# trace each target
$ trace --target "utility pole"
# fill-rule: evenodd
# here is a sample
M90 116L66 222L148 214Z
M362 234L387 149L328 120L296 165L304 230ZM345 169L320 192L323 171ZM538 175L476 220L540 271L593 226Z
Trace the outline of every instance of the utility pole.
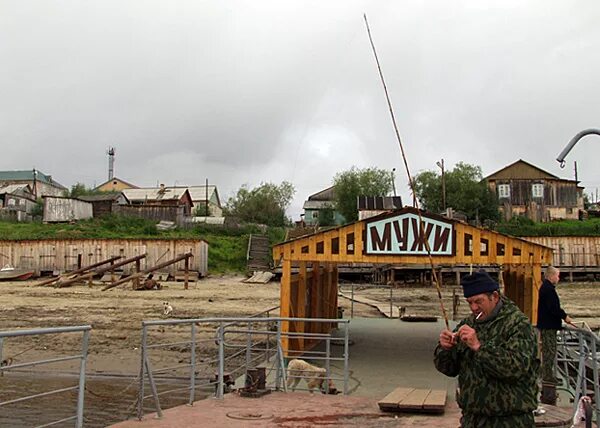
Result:
M395 185L395 177L394 173L396 169L397 168L392 168L391 175L393 191L394 198L395 197L397 196Z
M441 168L441 174L442 194L442 205L444 212L446 209L446 200L445 179L444 158L443 160L442 158L441 161L436 162L436 165Z
M577 161L574 161L574 174L575 180L577 183L578 179L578 176Z
M37 172L35 168L33 168L33 191L35 199L37 200Z

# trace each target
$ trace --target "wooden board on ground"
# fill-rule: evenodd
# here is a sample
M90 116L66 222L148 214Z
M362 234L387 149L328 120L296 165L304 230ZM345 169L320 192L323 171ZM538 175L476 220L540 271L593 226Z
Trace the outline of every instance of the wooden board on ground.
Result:
M447 390L438 390L407 388L399 387L378 402L380 409L384 411L407 412L443 413L446 404Z

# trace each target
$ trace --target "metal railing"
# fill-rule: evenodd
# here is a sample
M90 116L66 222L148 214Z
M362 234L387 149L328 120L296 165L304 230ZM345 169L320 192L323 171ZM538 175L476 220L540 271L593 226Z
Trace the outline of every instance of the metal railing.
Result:
M0 375L12 370L59 362L74 360L80 360L78 385L70 387L52 390L37 394L18 398L11 400L0 402L0 407L9 405L46 396L77 390L78 392L76 415L40 425L38 427L43 427L55 425L66 422L71 420L75 420L75 427L80 428L83 426L84 397L85 389L85 376L90 332L91 326L85 325L83 326L62 327L38 329L7 331L0 331L0 363ZM3 360L3 347L5 338L70 333L83 332L82 343L82 354L52 358L14 364L8 360Z
M321 362L325 367L324 385L330 380L342 381L344 394L348 393L349 320L302 318L268 318L248 317L244 318L203 318L195 319L143 321L142 326L141 359L137 407L137 417L141 420L144 414L144 400L152 398L158 418L163 416L159 397L166 394L186 393L189 406L193 404L198 390L210 391L217 398L223 398L225 392L250 370L259 366L265 368L267 388L287 391L287 375L284 359L300 357ZM179 364L153 368L152 350L159 348L171 349L175 347L183 351L177 353ZM181 387L159 391L156 379L158 374L177 375L182 382ZM158 336L166 332L165 328L178 329L189 339L174 342L163 342ZM311 332L324 325L329 326L343 326L343 335L336 336L332 333ZM304 351L289 350L285 353L281 342L285 341L305 344ZM304 322L306 332L285 331L282 327ZM335 362L342 364L340 376L333 376L333 367ZM201 337L199 328L212 329L213 334ZM149 396L144 393L146 380L150 389ZM342 349L341 353L331 351L337 344Z
M596 421L600 421L600 386L599 381L600 349L600 337L589 329L586 324L582 322L582 328L567 327L559 331L558 338L557 367L559 376L564 380L561 388L572 394L574 402L574 412L576 411L580 398L585 395L592 396Z

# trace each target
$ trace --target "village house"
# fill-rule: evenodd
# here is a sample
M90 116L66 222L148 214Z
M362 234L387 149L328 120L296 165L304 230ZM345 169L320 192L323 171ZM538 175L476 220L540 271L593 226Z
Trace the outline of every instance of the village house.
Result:
M104 192L120 192L126 189L138 189L139 187L116 177L114 177L97 186L94 190Z
M28 184L9 184L11 185L0 186L0 217L21 221L30 220L32 211L36 205L36 201L31 188Z
M91 203L93 207L93 217L96 218L103 215L107 215L113 213L113 205L118 203L119 198L121 197L121 193L115 193L107 192L103 194L91 195L82 195L77 199Z
M190 193L186 187L167 187L162 185L157 188L148 188L126 189L121 192L121 196L118 199L118 203L122 205L129 205L136 206L145 205L183 207L183 215L190 216L194 205Z
M209 185L207 186L190 186L186 187L190 194L194 206L196 210L200 210L203 214L206 212L207 200L208 202L208 212L205 216L216 217L223 217L223 212L217 188L215 185Z
M346 223L345 219L335 208L335 185L309 196L303 205L304 213L304 223L308 226L312 226L324 223L325 219L328 223L332 218L332 225L341 225Z
M68 189L59 183L53 180L51 176L34 169L30 170L0 171L0 187L13 184L29 185L35 198L39 198L45 196L62 196Z
M495 172L484 178L489 189L496 195L498 202L498 208L504 220L509 220L514 216L525 216L535 221L547 222L556 219L578 219L584 208L583 197L583 187L579 186L579 181L567 179L562 179L521 159Z

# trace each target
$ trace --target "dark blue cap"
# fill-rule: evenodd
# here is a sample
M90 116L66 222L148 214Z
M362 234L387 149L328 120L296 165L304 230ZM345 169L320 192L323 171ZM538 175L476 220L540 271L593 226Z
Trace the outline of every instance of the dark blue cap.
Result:
M464 296L466 298L483 293L491 292L499 290L499 285L486 271L478 271L466 276L460 281L463 288Z

